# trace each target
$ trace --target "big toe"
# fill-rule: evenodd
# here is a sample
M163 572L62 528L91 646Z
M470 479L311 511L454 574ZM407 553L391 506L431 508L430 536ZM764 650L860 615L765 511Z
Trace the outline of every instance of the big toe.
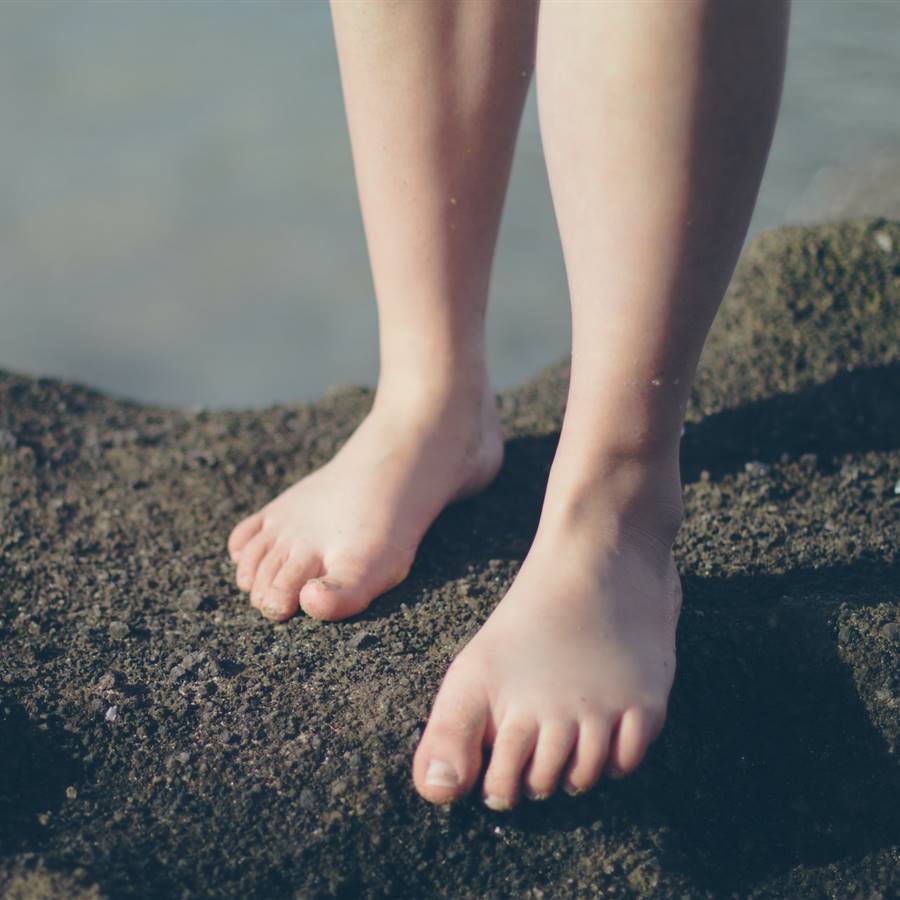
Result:
M439 692L413 761L413 779L416 789L423 798L434 803L446 803L466 794L473 786L480 772L482 744L488 719L488 700L481 686L464 677L458 677L451 667Z
M369 558L361 560L357 559L326 564L324 575L307 581L300 592L299 602L304 611L313 618L329 621L337 621L357 614L366 609L375 598L401 582L406 576L412 561L411 557L392 562L385 554L374 554Z

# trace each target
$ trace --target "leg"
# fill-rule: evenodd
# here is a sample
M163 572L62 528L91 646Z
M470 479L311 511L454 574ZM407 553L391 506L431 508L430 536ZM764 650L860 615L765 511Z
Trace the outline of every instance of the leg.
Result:
M493 746L483 788L487 805L504 810L515 803L522 783L531 797L546 797L561 781L570 793L588 788L603 770L620 775L633 769L662 727L675 666L675 638L681 587L670 549L682 517L678 454L682 416L704 339L731 276L749 221L774 127L783 72L788 12L783 0L684 0L680 2L542 2L538 35L537 74L542 133L567 270L573 315L573 356L567 411L535 541L512 587L477 635L453 663L442 685L414 761L414 781L424 797L441 803L470 789L478 775L483 742Z
M264 614L277 621L295 614L299 603L309 615L333 620L360 612L370 601L405 577L424 532L446 503L485 487L500 467L502 448L497 413L485 370L483 330L489 275L520 115L533 67L536 9L532 3L510 5L502 0L447 0L443 3L334 1L332 9L357 180L378 306L381 371L372 412L331 462L301 481L236 527L228 541L239 585Z

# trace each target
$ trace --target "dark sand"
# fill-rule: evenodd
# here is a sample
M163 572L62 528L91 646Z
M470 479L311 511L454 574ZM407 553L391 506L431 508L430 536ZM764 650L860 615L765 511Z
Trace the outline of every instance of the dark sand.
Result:
M444 810L427 806L410 789L409 762L435 690L448 663L500 598L529 546L563 408L566 371L561 366L502 396L509 462L488 493L446 511L425 539L411 577L357 620L335 625L299 618L275 628L261 619L234 587L224 541L235 520L332 455L371 403L367 389L337 390L316 405L232 413L179 412L134 406L76 386L0 373L0 629L0 894L7 897L592 897L894 897L900 883L900 782L895 754L900 729L900 357L900 223L863 221L839 226L764 232L745 254L716 324L695 387L682 451L688 516L675 548L686 596L669 724L637 775L574 800L564 797L499 816L472 800Z

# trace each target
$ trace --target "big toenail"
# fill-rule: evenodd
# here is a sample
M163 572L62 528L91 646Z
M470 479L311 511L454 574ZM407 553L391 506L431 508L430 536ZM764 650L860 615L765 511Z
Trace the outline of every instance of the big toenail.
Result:
M564 792L568 795L574 797L578 796L584 793L586 789L584 788L578 788L573 785L566 783L563 787Z
M328 590L335 590L341 587L340 586L339 582L328 578L314 578L309 581L320 585Z
M494 811L507 811L511 809L511 804L507 799L494 795L489 794L484 797L484 804L490 809Z
M455 769L447 763L437 760L432 760L428 766L425 777L425 784L428 786L444 788L454 788L458 786L459 782L459 777Z
M280 610L277 606L273 605L262 605L260 608L261 613L265 616L269 618L274 618L280 615Z

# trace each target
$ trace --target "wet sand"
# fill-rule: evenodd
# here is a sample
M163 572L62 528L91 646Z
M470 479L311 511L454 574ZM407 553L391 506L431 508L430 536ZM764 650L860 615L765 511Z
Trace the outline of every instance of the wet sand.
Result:
M694 389L682 448L687 516L674 551L684 580L685 607L679 633L679 664L667 728L636 775L577 797L525 804L511 815L494 814L473 799L444 810L425 805L411 789L408 766L431 700L447 664L503 594L529 546L562 415L567 374L564 364L501 396L509 459L487 493L447 510L428 534L409 579L355 620L334 625L298 618L274 628L260 618L233 586L224 541L234 520L331 456L372 402L367 389L338 389L316 404L237 413L169 411L116 401L82 387L0 372L0 891L4 897L700 897L891 897L900 883L900 781L896 761L900 716L900 223L865 220L833 226L765 231L747 249L713 330Z

